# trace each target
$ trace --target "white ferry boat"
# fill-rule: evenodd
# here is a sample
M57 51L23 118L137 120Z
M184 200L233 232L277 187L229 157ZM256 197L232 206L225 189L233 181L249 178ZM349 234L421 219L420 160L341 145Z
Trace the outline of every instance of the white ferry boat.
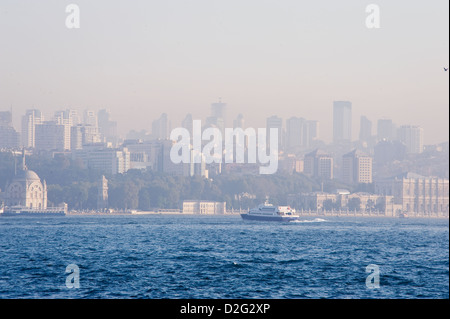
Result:
M296 211L288 206L275 206L267 202L252 209L247 213L241 215L242 218L246 220L272 221L293 221L297 220L301 217L295 213Z

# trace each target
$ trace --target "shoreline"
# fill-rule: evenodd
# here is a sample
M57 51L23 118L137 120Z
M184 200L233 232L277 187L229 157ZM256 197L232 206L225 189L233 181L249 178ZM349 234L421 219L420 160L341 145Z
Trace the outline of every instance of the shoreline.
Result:
M134 211L132 212L114 212L110 213L100 212L68 212L65 216L147 216L167 215L174 216L240 216L239 212L235 213L217 214L190 214L179 212L169 212L147 211ZM413 214L403 217L378 214L359 213L353 214L331 213L324 214L312 213L303 213L299 213L299 217L312 217L317 218L336 217L340 217L344 218L348 217L367 218L382 218L405 219L449 219L449 216L437 215L423 215Z

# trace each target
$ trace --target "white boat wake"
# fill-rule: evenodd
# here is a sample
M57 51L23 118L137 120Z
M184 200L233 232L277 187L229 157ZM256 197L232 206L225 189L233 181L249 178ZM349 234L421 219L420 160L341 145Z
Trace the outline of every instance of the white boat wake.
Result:
M312 220L295 220L289 221L292 223L313 223L322 222L326 222L327 220L320 218L316 218Z

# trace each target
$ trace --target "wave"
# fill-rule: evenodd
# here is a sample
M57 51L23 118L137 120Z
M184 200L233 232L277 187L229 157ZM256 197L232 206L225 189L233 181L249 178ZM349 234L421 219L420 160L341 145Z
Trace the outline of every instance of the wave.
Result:
M327 220L320 218L316 218L312 220L294 220L289 222L296 223L311 223L322 222L326 222Z

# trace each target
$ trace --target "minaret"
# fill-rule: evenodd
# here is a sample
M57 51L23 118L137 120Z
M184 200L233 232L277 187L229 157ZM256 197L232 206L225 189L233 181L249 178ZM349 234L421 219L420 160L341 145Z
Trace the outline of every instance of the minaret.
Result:
M25 151L26 150L22 149L22 159L21 170L27 170L25 158Z
M44 180L43 183L43 201L42 206L43 204L43 209L47 209L47 187L46 180Z
M104 177L106 176L102 176L99 182L98 187L98 191L97 208L99 211L103 211L107 209L108 207L108 180Z

